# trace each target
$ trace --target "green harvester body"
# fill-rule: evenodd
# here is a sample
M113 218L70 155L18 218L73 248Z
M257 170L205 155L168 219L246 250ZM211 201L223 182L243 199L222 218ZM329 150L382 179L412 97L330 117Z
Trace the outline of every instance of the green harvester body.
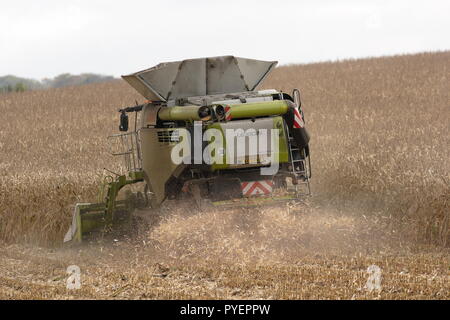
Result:
M275 66L276 62L247 59L230 56L224 56L163 63L152 68L122 77L149 101L143 104L120 109L120 129L123 133L113 135L108 138L113 146L111 153L123 157L126 167L126 173L106 176L98 203L79 203L75 205L71 225L64 239L65 242L81 242L90 235L119 229L124 225L132 226L133 212L137 210L156 210L166 201L189 195L201 206L205 201L212 205L222 207L257 206L272 202L292 200L310 193L309 181L311 174L309 151L309 136L304 126L304 118L298 89L291 95L274 90L256 91L257 87ZM128 131L128 117L130 113L135 115L135 126L133 131ZM209 145L218 147L208 156L215 159L211 163L205 155ZM143 185L142 189L124 192L125 187ZM270 174L261 173L275 164L277 170ZM182 162L174 162L174 153L183 158ZM183 143L189 149L178 150ZM214 138L209 137L211 132L215 134ZM265 142L263 149L260 140ZM126 196L119 200L122 193Z

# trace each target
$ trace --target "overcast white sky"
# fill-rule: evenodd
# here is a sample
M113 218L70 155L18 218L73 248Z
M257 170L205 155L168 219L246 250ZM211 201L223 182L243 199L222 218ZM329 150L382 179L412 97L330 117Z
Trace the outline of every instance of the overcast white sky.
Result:
M374 56L450 49L450 1L442 0L340 1L324 0L308 1L280 0L276 1L214 0L185 1L163 0L129 0L125 1L87 0L72 1L56 0L0 0L0 75L12 74L20 76L38 78L51 77L66 72L75 73L92 72L118 76L150 67L160 62L208 56L231 55L268 60L278 60L281 64L300 63L358 57Z

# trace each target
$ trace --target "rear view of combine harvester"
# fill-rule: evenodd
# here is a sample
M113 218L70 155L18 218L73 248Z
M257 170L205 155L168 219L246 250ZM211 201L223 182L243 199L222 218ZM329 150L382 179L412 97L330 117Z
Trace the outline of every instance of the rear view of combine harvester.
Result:
M187 194L192 196L200 207L205 201L215 206L244 206L297 199L302 195L310 193L309 180L311 176L309 150L309 135L306 131L299 91L295 89L291 95L274 90L255 91L257 87L275 66L277 62L262 61L231 56L222 56L163 63L149 69L122 77L134 88L148 100L146 104L120 109L120 131L126 132L109 137L112 143L121 146L111 153L124 157L127 173L116 177L108 176L99 203L78 203L75 207L72 224L63 240L80 242L90 234L113 229L131 220L135 209L156 209L167 199L177 199ZM125 186L138 183L145 185L140 191L127 193L124 200L118 200L119 191ZM134 131L128 132L128 113L134 113ZM174 161L174 155L181 157L183 161Z

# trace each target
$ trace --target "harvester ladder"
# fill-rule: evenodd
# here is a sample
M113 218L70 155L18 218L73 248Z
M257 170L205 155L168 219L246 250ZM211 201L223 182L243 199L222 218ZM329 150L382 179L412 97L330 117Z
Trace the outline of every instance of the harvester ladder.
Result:
M139 135L137 131L118 134L107 137L110 142L110 153L114 156L123 156L124 163L128 172L137 172L142 170L142 162L140 146Z
M310 182L309 180L310 176L309 163L307 162L306 157L301 158L301 153L306 151L303 149L301 149L294 146L295 141L293 137L289 134L289 152L291 167L292 172L296 178L298 184L295 185L295 190L297 195L300 195L302 193L298 190L299 185L305 185L307 189L306 195L311 195Z

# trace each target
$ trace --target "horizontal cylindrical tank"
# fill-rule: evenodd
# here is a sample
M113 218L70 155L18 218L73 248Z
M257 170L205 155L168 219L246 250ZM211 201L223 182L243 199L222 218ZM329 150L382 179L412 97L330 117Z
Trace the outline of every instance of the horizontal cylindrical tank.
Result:
M216 106L216 113L221 112L223 107L223 112L225 115L225 120L248 118L259 117L274 115L282 115L287 112L289 107L286 101L280 100L265 102L249 103L245 103L237 105L224 105Z
M209 120L211 116L211 112L209 108L205 107L195 106L176 106L172 107L163 107L159 110L158 115L158 119L165 121L188 121L205 120Z

